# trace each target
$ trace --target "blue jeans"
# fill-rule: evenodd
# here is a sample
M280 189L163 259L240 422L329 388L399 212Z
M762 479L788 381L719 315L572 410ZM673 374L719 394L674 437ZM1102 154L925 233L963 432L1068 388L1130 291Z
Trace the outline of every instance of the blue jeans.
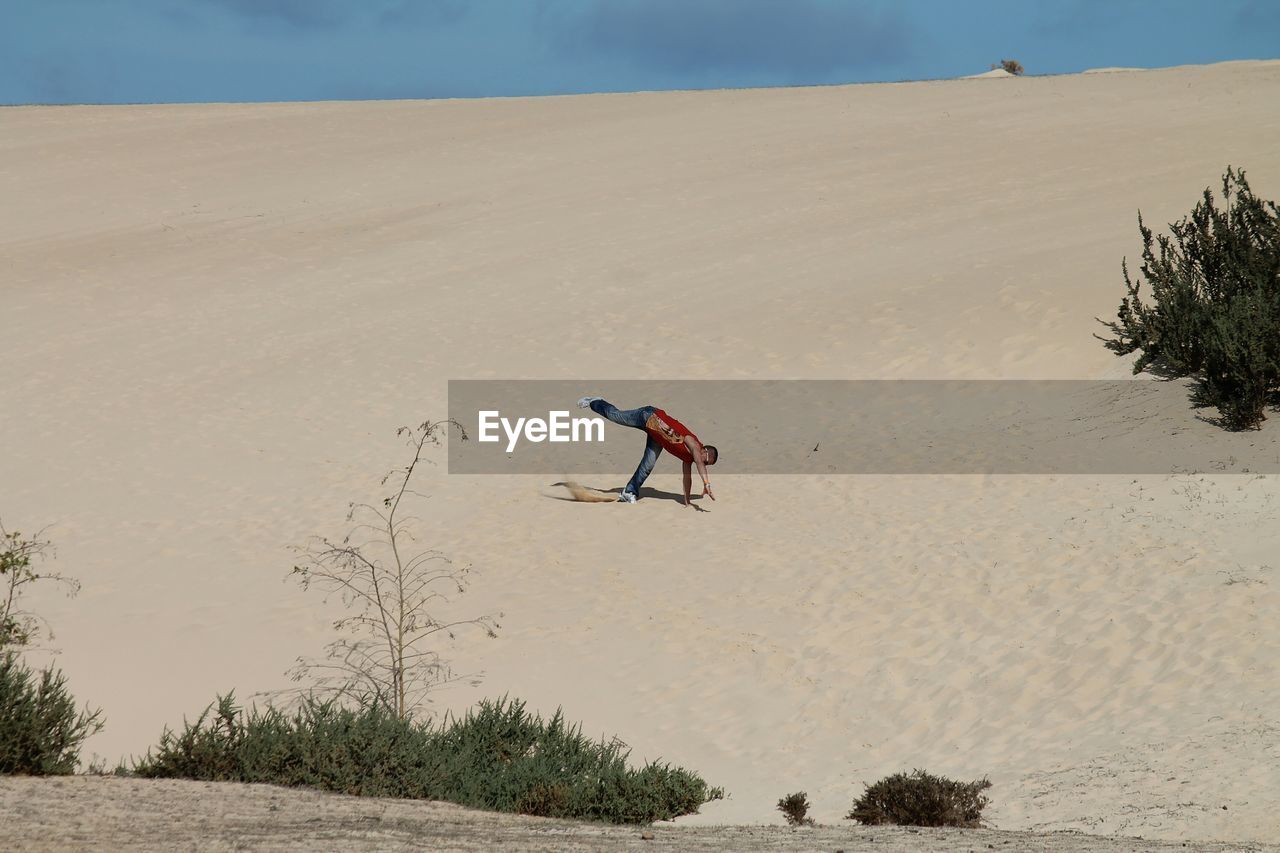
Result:
M656 411L654 406L646 406L631 410L620 410L603 399L591 401L590 408L596 413L619 425L635 428L644 431L647 420ZM623 490L638 497L640 488L651 472L662 449L660 443L648 435L645 450L637 469Z

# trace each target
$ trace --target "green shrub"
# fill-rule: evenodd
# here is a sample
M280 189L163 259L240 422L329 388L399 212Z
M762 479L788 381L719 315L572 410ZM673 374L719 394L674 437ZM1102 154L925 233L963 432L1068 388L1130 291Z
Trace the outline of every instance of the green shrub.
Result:
M101 729L100 711L77 711L74 698L67 692L63 674L50 668L37 673L24 666L14 653L0 654L0 775L65 775L75 772L80 748L87 738Z
M143 777L238 781L312 787L349 794L442 800L490 810L621 823L647 823L696 812L702 804L724 796L693 773L653 762L637 770L627 767L628 752L620 741L593 741L583 736L580 727L568 726L559 710L549 721L528 713L521 701L509 700L485 701L461 718L437 724L403 719L381 702L360 710L307 698L291 716L275 708L238 709L231 696L221 697L178 735L166 729L156 751L135 764L134 773Z
M793 827L814 825L814 820L807 817L809 806L806 792L797 792L788 795L777 802L777 809L782 812L788 824Z
M933 775L918 769L911 774L897 773L867 787L862 796L855 800L847 818L869 825L891 824L932 827L960 827L975 828L981 826L981 812L988 804L988 798L981 793L992 785L987 779L964 783Z
M1224 207L1220 209L1208 188L1189 216L1169 226L1173 236L1155 236L1138 216L1143 245L1141 275L1134 281L1125 263L1122 267L1127 294L1119 307L1117 321L1109 324L1114 336L1104 341L1120 355L1141 351L1133 366L1134 374L1149 369L1167 377L1198 376L1197 405L1217 407L1224 427L1235 430L1257 428L1265 418L1265 409L1280 393L1280 208L1254 196L1242 170L1228 168L1223 178ZM1146 298L1140 292L1145 280L1151 293Z
M1000 67L1009 74L1017 76L1021 76L1024 72L1024 68L1021 63L1013 59L1002 59L1000 63Z

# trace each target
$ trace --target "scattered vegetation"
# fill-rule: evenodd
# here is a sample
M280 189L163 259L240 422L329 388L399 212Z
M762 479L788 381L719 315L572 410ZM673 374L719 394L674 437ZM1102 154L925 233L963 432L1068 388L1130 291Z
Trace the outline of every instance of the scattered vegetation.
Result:
M868 825L894 824L911 826L976 828L981 826L981 812L990 802L982 792L992 786L987 779L964 783L933 775L918 769L911 774L897 773L868 786L862 796L855 800L847 818Z
M1021 63L1013 59L1002 59L998 65L993 65L992 69L1000 68L1012 75L1019 76L1024 74L1024 68Z
M447 720L438 725L401 717L383 701L356 710L333 700L304 699L290 716L275 708L242 710L230 695L220 698L178 735L166 729L156 751L135 764L134 773L146 777L251 782L310 787L356 795L444 800L481 809L555 817L641 824L696 812L701 805L724 795L690 771L652 762L637 770L627 767L628 752L621 741L592 741L582 735L580 726L569 726L559 710L549 721L527 712L523 702L505 699L483 702L461 719Z
M41 572L33 567L33 561L47 557L52 544L42 538L42 532L28 539L17 531L9 532L0 523L0 649L31 646L39 640L42 627L47 631L49 640L54 636L42 618L22 608L20 600L32 585L44 581L63 586L69 596L79 593L79 582L54 572Z
M83 771L85 775L103 777L107 776L128 777L132 775L132 770L124 760L118 761L114 767L109 767L105 759L95 754Z
M328 645L322 660L300 658L289 674L294 681L307 683L293 694L335 699L364 709L382 705L404 720L426 705L431 689L460 678L429 644L462 628L479 629L492 638L499 626L494 615L452 621L437 617L438 608L448 602L450 594L465 592L470 567L456 567L444 554L434 550L412 550L414 517L400 514L406 496L424 497L409 488L427 443L440 444L440 434L452 424L466 441L467 437L461 426L453 421L425 422L414 430L403 426L396 435L405 436L412 455L408 465L383 477L381 485L391 484L391 493L377 506L352 503L347 521L356 525L339 543L324 538L300 551L306 560L291 571L302 587L340 596L349 613L333 624L340 637Z
M32 646L38 639L45 620L22 608L20 599L30 586L45 579L63 585L73 594L80 588L77 582L55 573L42 573L33 568L33 559L45 556L51 544L40 537L24 538L20 532L8 532L0 524L0 775L13 774L38 775L69 774L76 770L80 748L87 738L102 728L101 711L78 711L61 672L50 668L35 672L20 661L19 652Z
M815 821L807 816L809 805L806 792L795 792L780 799L777 804L778 810L782 812L788 824L793 827L808 826L815 826Z
M377 506L353 503L348 519L354 528L339 542L322 539L300 551L307 559L292 572L302 587L340 596L349 613L334 624L339 635L319 661L300 659L290 676L306 685L288 693L297 701L286 709L276 706L241 708L231 694L219 698L179 732L165 729L156 748L134 764L131 772L137 776L302 786L354 795L443 800L481 809L639 825L691 813L724 794L690 771L651 761L638 769L628 766L629 750L618 739L592 741L558 711L546 721L515 700L485 701L462 717L434 721L420 713L432 689L458 678L431 645L461 628L476 628L493 637L498 624L492 616L449 621L438 614L451 595L465 591L467 570L457 568L438 551L413 548L413 517L402 514L409 496L424 497L410 488L427 444L438 444L443 430L460 425L445 420L399 430L411 450L409 463L382 478L391 493Z
M1280 396L1280 210L1274 202L1260 200L1253 194L1242 170L1227 168L1222 185L1224 206L1220 209L1208 188L1189 216L1169 226L1172 236L1155 236L1138 215L1143 244L1142 263L1138 280L1132 280L1126 263L1122 266L1127 293L1120 306L1117 321L1107 324L1114 336L1103 341L1120 355L1141 351L1133 366L1134 374L1147 370L1169 378L1197 376L1196 405L1217 407L1221 425L1230 430L1257 429L1265 419L1265 409ZM1145 281L1151 293L1145 298L1140 291Z

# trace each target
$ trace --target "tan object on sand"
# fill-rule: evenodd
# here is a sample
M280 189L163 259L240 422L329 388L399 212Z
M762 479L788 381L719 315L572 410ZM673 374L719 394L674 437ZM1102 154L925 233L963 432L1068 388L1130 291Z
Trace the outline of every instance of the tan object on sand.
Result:
M571 493L573 501L584 502L614 502L618 500L617 495L593 489L572 481L568 481L555 484L566 488Z

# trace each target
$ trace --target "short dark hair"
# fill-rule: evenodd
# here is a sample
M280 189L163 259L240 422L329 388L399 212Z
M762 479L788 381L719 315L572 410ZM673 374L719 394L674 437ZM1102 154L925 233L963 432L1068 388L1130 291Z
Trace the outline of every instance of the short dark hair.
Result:
M710 453L711 459L707 464L711 464L714 465L718 460L718 449L713 445L704 445L704 448Z

